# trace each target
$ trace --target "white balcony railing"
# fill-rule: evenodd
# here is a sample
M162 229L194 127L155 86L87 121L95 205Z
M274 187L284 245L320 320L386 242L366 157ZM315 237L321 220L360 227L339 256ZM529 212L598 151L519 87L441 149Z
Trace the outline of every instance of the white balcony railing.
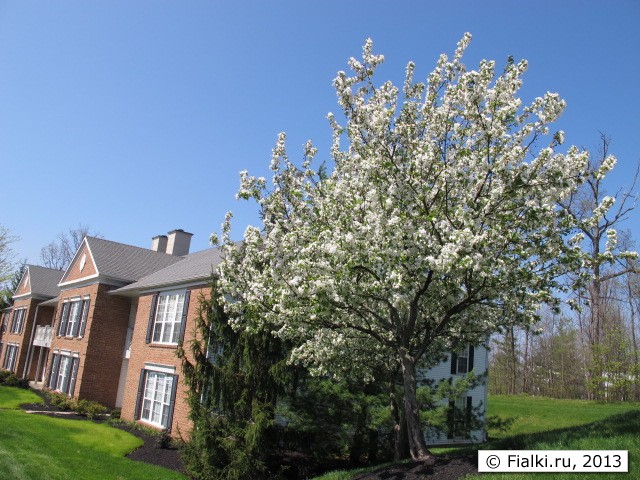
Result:
M50 326L37 326L33 343L33 345L38 346L50 348L52 340L53 332L53 328Z

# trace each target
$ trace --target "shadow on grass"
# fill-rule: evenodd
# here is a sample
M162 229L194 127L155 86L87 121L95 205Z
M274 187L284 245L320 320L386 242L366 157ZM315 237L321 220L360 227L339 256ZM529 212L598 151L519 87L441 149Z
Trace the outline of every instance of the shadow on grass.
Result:
M490 441L479 448L484 449L536 449L541 444L549 443L565 445L569 445L583 439L604 440L608 438L623 436L629 434L638 435L640 431L640 410L634 410L628 412L617 414L595 422L580 426L527 434L520 434L497 440Z

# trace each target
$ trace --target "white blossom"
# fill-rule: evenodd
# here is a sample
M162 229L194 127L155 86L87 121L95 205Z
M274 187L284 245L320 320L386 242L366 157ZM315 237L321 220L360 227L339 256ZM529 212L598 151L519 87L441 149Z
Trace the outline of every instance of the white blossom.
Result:
M370 378L383 367L391 371L412 361L429 363L460 342L478 343L505 323L531 324L541 303L555 303L561 276L580 266L580 236L576 235L577 220L561 213L557 205L575 192L587 175L588 153L572 147L562 153L555 149L564 142L564 132L557 132L548 147L535 152L535 139L548 134L549 126L564 111L565 103L557 94L548 92L525 107L518 95L527 61L509 64L500 75L493 61L482 61L476 70L468 70L461 60L472 36L465 34L451 60L443 54L425 83L414 80L415 65L409 62L402 91L389 82L374 86L374 72L385 57L374 54L371 40L365 42L362 58L349 60L352 75L339 71L333 83L346 122L341 126L331 112L327 117L333 134L330 153L335 167L324 174L312 168L317 149L307 142L302 167L298 169L287 157L284 134L280 134L271 156L272 184L243 172L238 197L257 201L264 221L262 228L247 227L242 245L235 244L225 233L220 274L222 288L237 300L226 304L237 328L250 328L241 315L248 306L259 314L250 319L295 344L290 361L305 363L317 373ZM607 196L593 213L601 217L614 203Z

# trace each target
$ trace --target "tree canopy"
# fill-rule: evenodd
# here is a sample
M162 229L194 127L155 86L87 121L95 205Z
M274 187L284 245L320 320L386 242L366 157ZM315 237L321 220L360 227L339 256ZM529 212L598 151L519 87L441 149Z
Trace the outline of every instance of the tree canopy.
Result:
M562 154L563 132L550 133L549 125L561 115L566 103L555 93L546 93L526 105L517 97L528 62L508 60L501 75L496 73L495 62L483 60L476 70L468 70L461 59L472 37L466 33L451 59L443 54L425 82L414 81L414 63L408 63L402 89L389 82L374 84L374 74L384 57L373 53L371 40L366 40L361 60L349 59L350 74L339 72L333 83L344 115L344 126L333 113L328 115L333 132L330 169L313 166L317 149L308 141L300 167L287 157L284 134L280 134L271 159L272 183L242 171L239 198L256 200L261 210L262 227L248 227L241 245L230 241L231 214L223 226L224 259L220 270L222 287L229 300L225 306L237 328L252 329L256 322L296 344L290 360L302 362L319 374L373 376L380 365L402 369L404 404L412 457L432 459L424 443L416 398L416 369L438 362L445 353L483 340L502 326L532 322L541 303L556 303L561 276L578 266L580 258L575 219L558 206L582 184L588 173L588 153L571 146ZM260 312L247 321L243 311ZM603 203L598 215L611 206Z

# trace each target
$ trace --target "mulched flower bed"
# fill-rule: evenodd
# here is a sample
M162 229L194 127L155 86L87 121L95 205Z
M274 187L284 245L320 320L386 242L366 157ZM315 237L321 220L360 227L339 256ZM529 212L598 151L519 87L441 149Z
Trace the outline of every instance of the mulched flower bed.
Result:
M439 456L434 467L429 467L422 462L414 462L387 467L373 472L361 474L354 477L354 480L415 480L429 478L440 480L459 480L469 475L477 473L477 457L473 456L464 457L456 456Z
M114 427L125 431L143 440L144 444L126 456L131 459L160 466L169 469L178 471L186 475L184 465L180 456L180 452L178 448L172 445L165 448L158 447L158 437L126 424L113 424Z

